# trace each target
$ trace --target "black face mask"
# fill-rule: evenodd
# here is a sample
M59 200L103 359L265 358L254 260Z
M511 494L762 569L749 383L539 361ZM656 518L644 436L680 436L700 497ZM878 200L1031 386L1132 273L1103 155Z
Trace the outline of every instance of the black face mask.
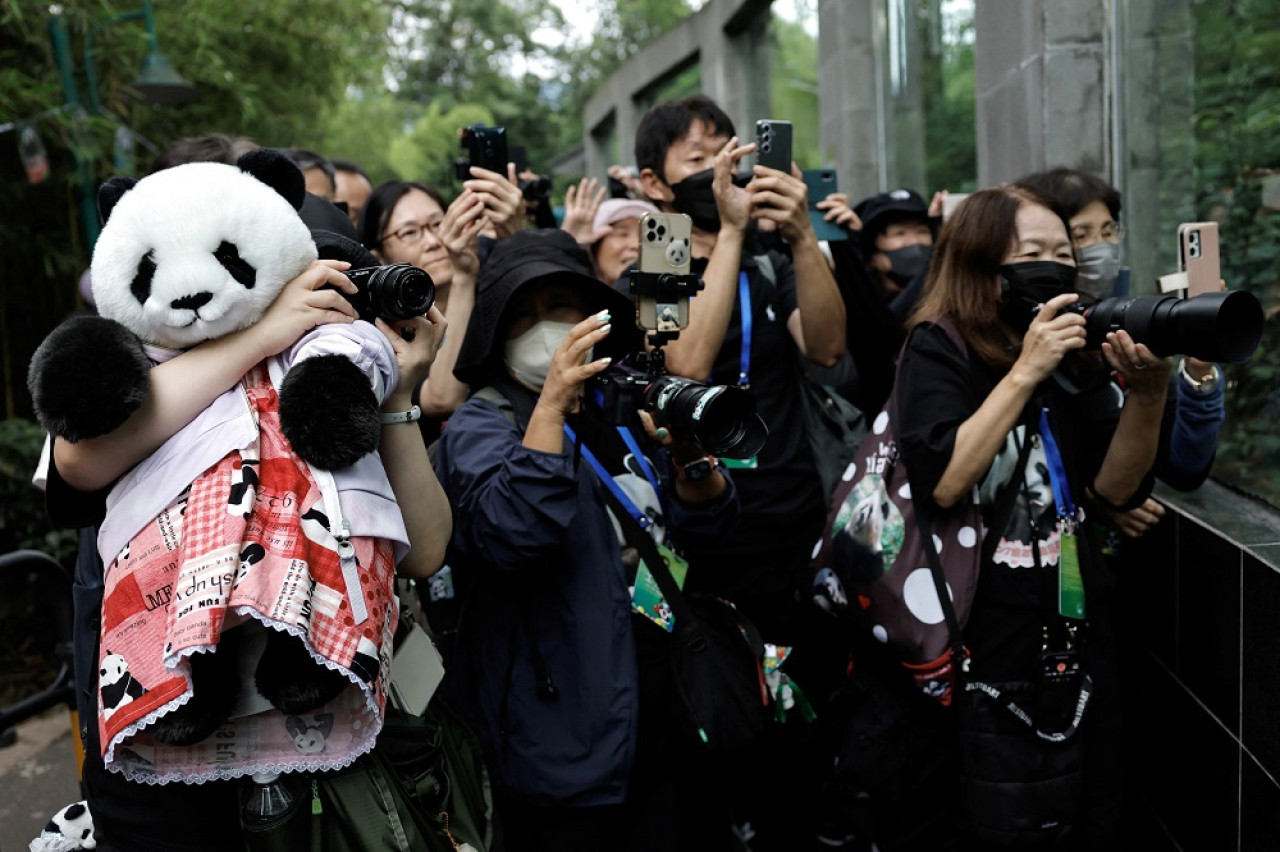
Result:
M1042 304L1063 293L1075 292L1077 269L1073 266L1052 261L1034 261L1001 266L998 271L1001 277L1001 297L999 305L999 317L1019 334L1025 334Z
M714 169L705 169L669 186L674 196L671 205L679 212L690 216L693 225L700 230L714 233L720 230L720 216L712 186L714 178ZM750 175L736 175L733 179L734 185L742 187L751 180Z
M921 244L914 244L890 251L883 252L890 262L891 268L887 274L890 279L901 287L905 287L928 271L933 246Z

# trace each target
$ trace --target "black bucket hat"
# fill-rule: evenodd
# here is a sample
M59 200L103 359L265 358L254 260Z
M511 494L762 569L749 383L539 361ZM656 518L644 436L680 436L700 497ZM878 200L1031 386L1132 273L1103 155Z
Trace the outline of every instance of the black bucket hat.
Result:
M505 373L503 362L504 341L498 335L507 307L518 292L527 286L548 279L573 287L581 296L589 314L608 309L612 316L613 328L608 338L595 348L596 357L610 356L616 360L643 347L643 335L635 322L635 307L627 297L595 278L587 254L566 231L548 228L519 231L497 243L486 260L477 280L476 300L454 370L457 380L473 387L480 387Z

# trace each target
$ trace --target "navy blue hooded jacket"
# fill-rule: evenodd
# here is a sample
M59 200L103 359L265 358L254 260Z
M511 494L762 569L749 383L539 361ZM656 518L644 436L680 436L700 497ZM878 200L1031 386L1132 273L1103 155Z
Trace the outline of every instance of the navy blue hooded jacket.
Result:
M538 254L542 241L518 234L499 244L479 281L476 310L455 372L474 387L496 382L517 416L493 402L473 397L452 415L436 449L435 468L454 509L455 524L448 555L464 603L449 673L449 696L485 744L496 789L531 804L549 806L593 806L623 803L635 752L639 691L627 574L598 476L566 439L564 452L548 453L524 448L522 427L536 397L493 371L502 344L498 316L513 293L548 273ZM737 519L737 496L731 482L717 501L697 507L681 506L670 486L666 526L677 541L724 539ZM631 306L576 264L571 237L563 247L556 237L556 252L546 255L569 274L556 273L557 280L572 282L575 268L590 310L610 306L618 329ZM661 470L667 466L656 450L649 451ZM545 679L554 683L555 697L545 695ZM522 262L505 264L502 254Z

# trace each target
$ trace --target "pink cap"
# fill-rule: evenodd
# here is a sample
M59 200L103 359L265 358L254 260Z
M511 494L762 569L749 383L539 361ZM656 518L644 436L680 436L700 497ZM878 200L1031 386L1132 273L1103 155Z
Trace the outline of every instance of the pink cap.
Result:
M654 213L658 212L657 208L649 202L635 199L623 198L614 198L603 201L597 210L593 224L593 231L606 227L626 218L639 218L646 213Z

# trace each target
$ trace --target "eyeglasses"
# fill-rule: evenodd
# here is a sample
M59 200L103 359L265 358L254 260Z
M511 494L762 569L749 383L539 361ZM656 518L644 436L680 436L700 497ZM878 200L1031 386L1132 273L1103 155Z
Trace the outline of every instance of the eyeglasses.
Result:
M388 239L393 238L405 244L413 244L419 242L426 232L437 234L442 219L424 223L411 223L394 232L382 236L380 240L384 242Z
M1121 240L1126 232L1124 226L1114 222L1107 222L1097 229L1086 226L1078 226L1071 229L1071 241L1076 244L1088 242Z

